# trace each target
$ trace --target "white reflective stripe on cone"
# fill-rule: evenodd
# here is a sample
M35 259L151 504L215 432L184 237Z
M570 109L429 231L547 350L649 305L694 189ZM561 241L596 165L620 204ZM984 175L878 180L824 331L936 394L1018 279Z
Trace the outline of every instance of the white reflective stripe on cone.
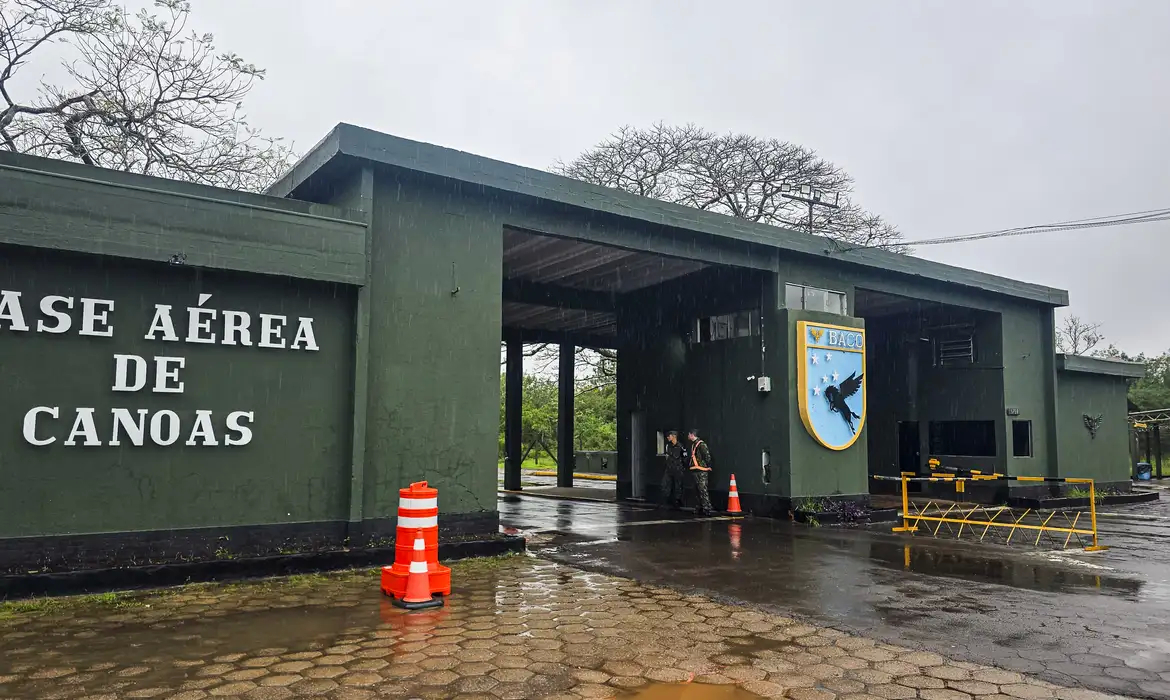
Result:
M416 517L403 516L399 515L397 525L398 527L421 528L437 527L437 516Z
M417 551L420 550L425 550L425 542L423 538L416 538L414 542L413 549Z
M733 488L737 487L736 486L736 482L734 479L730 481L730 486Z
M421 573L424 574L428 573L427 563L424 561L412 561L409 568L409 574L417 574Z
M399 509L420 510L437 508L437 498L411 498L401 497L400 502Z

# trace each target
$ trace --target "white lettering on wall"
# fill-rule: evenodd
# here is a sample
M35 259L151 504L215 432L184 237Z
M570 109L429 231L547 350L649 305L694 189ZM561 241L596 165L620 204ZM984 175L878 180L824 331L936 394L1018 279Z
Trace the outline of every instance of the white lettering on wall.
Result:
M318 351L319 349L315 337L313 326L313 320L310 318L300 317L298 320L298 327L291 348L294 349L301 349L301 343L304 349L312 351Z
M115 380L112 390L123 392L136 392L145 387L147 380L146 362L142 357L135 355L129 355L115 354ZM128 378L129 366L132 362L134 366L134 384L130 383Z
M0 290L0 329L4 328L7 321L7 330L26 332L29 328L25 321L20 302L21 293L7 290Z
M212 422L212 412L205 410L197 410L194 426L185 444L188 446L218 446L218 442Z
M285 348L285 339L280 335L288 319L285 316L264 314L259 314L261 322L261 327L260 340L257 346L267 348Z
M212 294L200 294L197 307L187 307L188 317L188 330L186 340L189 343L212 344L216 343L216 335L212 330L212 324L218 313L216 309L210 308L200 308L211 298Z
M227 420L227 425L229 430L238 433L238 437L233 437L230 433L225 439L225 444L231 446L241 446L249 444L252 439L252 431L248 425L242 423L245 419L248 424L254 421L254 416L253 412L237 411L229 414Z
M72 325L72 319L70 315L56 308L57 304L64 303L66 309L74 309L73 297L68 297L51 295L42 298L40 304L41 313L46 317L55 320L56 324L50 327L44 319L38 320L37 331L56 334L62 334L68 332Z
M184 382L179 380L179 371L185 367L185 357L155 357L155 383L153 391L157 393L184 393Z
M155 304L155 313L153 317L148 331L145 337L146 340L156 340L156 334L162 333L162 340L174 342L179 341L174 329L175 328L170 314L171 305Z
M82 312L82 323L78 335L108 337L113 337L114 327L110 325L108 315L114 310L115 302L111 300L81 298Z
M214 411L199 409L185 416L168 409L154 411L144 408L113 408L100 415L94 407L72 408L72 417L63 416L59 406L35 406L23 415L22 435L28 444L42 448L51 445L95 447L105 445L142 447L150 443L161 446L173 446L186 434L185 446L244 446L253 442L254 411L233 411L217 422ZM258 324L253 327L253 315L244 311L215 309L210 303L214 295L201 292L193 305L184 307L186 318L174 319L170 304L156 304L143 340L243 347L255 347L315 352L320 350L313 317L295 317L296 327L290 344L286 334L292 330L289 315L258 313ZM39 297L32 319L26 317L21 291L0 290L0 331L29 332L29 320L35 320L35 332L61 336L73 331L79 336L114 338L115 300L50 294ZM147 390L156 394L184 394L186 383L181 375L187 368L186 358L178 356L155 356L150 358L135 354L115 353L112 391L130 394ZM182 337L176 330L176 320L186 332Z
M125 432L132 445L140 447L144 445L146 427L147 409L139 409L136 421L129 410L121 408L112 409L113 424L109 446L121 446L119 435L120 429Z
M63 444L67 446L77 445L76 440L79 436L84 438L84 446L101 446L94 420L94 408L76 408L75 413L75 420L71 431Z
M141 447L147 444L147 438L156 445L167 446L175 444L186 433L185 444L189 446L241 446L249 444L254 436L250 427L255 415L250 411L234 411L218 421L213 410L195 410L194 420L187 424L177 412L165 409L152 414L148 409L112 408L107 416L97 414L94 408L76 408L70 423L68 418L62 422L59 408L42 406L28 410L23 419L23 434L27 443L36 446L46 446L56 443L66 426L71 426L63 445L86 446Z
M180 431L180 419L174 411L164 410L152 415L150 423L150 435L153 442L161 446L168 446L173 444L178 440Z
M244 312L225 310L223 312L224 327L222 345L234 345L251 346L250 323L250 315Z
M25 415L23 423L23 435L26 441L35 446L45 446L53 443L58 438L51 436L42 440L37 438L37 419L40 414L47 413L54 419L59 418L59 411L57 407L37 407L28 411Z

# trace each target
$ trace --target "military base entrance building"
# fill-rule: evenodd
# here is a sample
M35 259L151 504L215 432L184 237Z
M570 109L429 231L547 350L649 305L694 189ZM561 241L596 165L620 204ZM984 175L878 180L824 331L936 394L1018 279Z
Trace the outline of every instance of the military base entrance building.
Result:
M1106 486L1129 488L1125 382L1139 373L1133 365L1055 354L1053 310L1069 303L1066 292L873 249L849 249L814 236L647 199L542 172L341 124L265 195L247 194L0 152L0 572L78 568L317 549L384 541L394 533L398 489L423 478L438 489L445 536L496 533L498 433L505 420L508 487L519 488L522 344L560 343L562 379L571 379L574 347L618 349L618 497L655 498L665 431L699 426L716 452L712 488L717 504L734 472L745 510L783 516L802 497L869 498L874 476L926 471L927 461L1016 475L1093 477ZM500 341L507 345L505 417L500 415ZM561 421L559 453L572 454L572 419ZM562 381L561 415L572 416L572 381ZM560 481L571 484L572 464L562 458Z

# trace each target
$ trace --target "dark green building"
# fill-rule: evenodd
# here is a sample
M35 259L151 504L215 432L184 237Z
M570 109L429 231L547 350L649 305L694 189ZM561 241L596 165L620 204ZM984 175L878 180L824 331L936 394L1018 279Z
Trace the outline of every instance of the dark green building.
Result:
M509 486L518 486L520 349L524 342L560 343L567 377L576 345L618 349L618 496L650 499L660 476L660 435L670 429L699 426L714 449L717 493L735 472L746 508L764 514L783 513L802 496L868 497L875 475L921 470L932 455L950 465L1025 475L1088 476L1113 485L1128 485L1125 385L1133 366L1055 355L1053 310L1068 303L1066 292L876 250L844 250L818 237L677 206L343 124L337 127L264 197L0 153L0 533L4 570L208 557L222 551L275 552L385 539L393 535L399 487L424 478L440 490L441 524L447 533L495 532L501 339L507 344ZM565 421L558 440L572 446L572 424ZM565 391L561 414L571 414L572 392ZM563 459L561 480L571 482L571 466Z

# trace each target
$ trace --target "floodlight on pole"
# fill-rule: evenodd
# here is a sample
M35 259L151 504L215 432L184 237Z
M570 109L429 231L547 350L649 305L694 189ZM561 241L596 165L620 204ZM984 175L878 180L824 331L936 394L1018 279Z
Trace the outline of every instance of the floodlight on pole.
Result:
M839 208L839 192L832 193L832 202L829 201L828 193L822 190L816 189L810 183L802 184L798 188L793 188L788 182L782 182L779 194L785 198L805 203L808 207L808 232L813 234L815 206L822 206L834 209ZM794 189L800 194L792 194Z

